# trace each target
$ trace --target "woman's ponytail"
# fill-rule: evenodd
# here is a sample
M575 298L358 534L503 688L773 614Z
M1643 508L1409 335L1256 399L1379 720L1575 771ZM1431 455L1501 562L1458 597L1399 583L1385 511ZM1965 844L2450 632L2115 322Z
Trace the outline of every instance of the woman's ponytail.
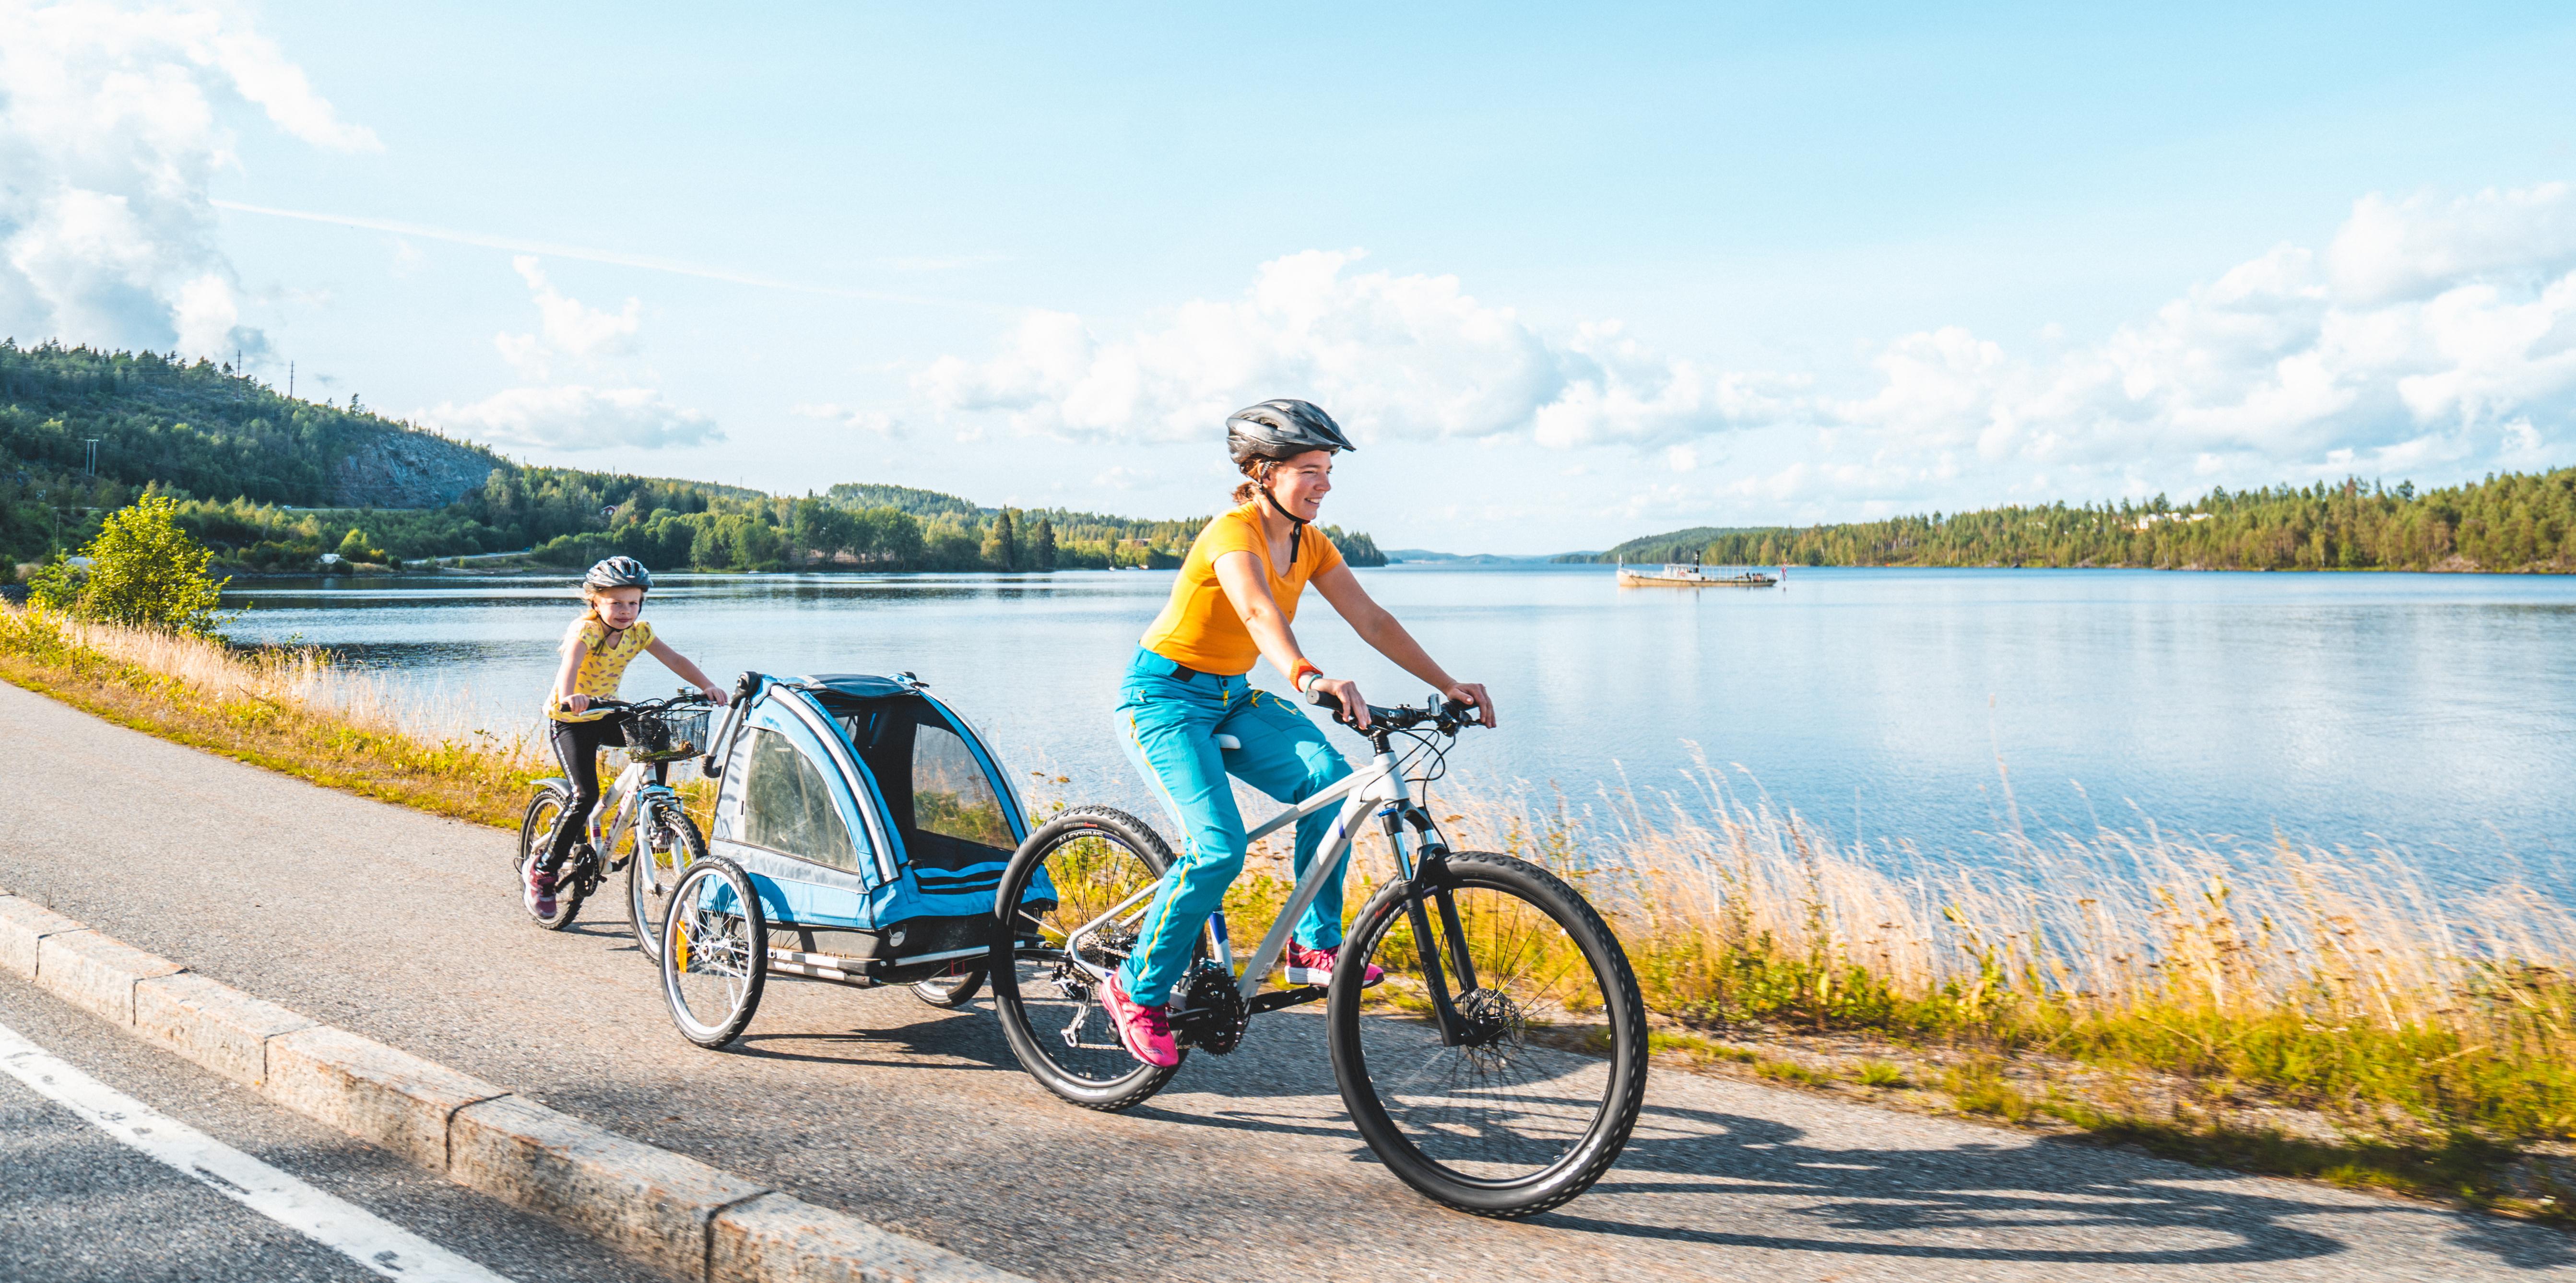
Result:
M1239 464L1240 469L1248 479L1235 487L1232 497L1235 504L1239 506L1252 503L1266 486L1271 474L1280 465L1278 460L1250 456Z

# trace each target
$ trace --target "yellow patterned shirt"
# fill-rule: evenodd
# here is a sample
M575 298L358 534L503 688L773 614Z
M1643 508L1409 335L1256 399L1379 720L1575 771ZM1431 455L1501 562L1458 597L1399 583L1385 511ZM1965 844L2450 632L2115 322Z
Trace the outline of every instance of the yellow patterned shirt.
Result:
M650 624L640 618L612 644L605 644L609 630L594 616L584 616L568 629L565 643L568 647L576 638L588 648L584 661L574 675L573 691L592 698L616 698L624 670L656 637ZM593 710L580 713L565 712L556 707L550 690L548 716L557 721L593 721L605 716L609 710Z

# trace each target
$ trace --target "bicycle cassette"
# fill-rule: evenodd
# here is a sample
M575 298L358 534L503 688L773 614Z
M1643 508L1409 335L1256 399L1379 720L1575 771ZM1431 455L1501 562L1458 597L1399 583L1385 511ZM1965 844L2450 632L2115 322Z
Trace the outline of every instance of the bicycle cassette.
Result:
M1251 1014L1229 970L1214 961L1203 961L1195 965L1178 988L1172 1024L1178 1043L1219 1055L1228 1054L1240 1044Z

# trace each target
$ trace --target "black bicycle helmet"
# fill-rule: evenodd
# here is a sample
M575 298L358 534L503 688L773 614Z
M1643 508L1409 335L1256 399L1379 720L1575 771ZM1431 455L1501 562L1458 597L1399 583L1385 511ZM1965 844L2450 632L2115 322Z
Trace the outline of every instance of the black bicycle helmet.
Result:
M590 588L636 587L650 591L653 579L645 566L636 559L625 556L613 556L602 560L590 568L583 578L583 586Z
M1283 459L1312 450L1343 451L1356 449L1329 415L1308 401L1274 398L1240 410L1226 420L1229 454L1238 467L1252 459Z
M1229 455L1237 466L1253 477L1256 490L1265 505L1292 524L1290 562L1298 558L1307 521L1287 511L1268 490L1268 470L1254 467L1256 461L1280 461L1317 449L1333 452L1356 450L1329 415L1308 401L1282 398L1265 401L1235 412L1227 421Z

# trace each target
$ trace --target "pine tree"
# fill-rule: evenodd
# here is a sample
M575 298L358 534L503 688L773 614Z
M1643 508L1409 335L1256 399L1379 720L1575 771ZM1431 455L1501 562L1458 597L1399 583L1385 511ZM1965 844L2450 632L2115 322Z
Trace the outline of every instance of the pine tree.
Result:
M1006 571L1019 569L1019 550L1013 511L1005 507L994 517L987 527L987 533L981 549L981 558L989 568Z
M1031 562L1034 570L1050 573L1056 566L1056 541L1051 522L1044 518L1039 518L1032 536Z

